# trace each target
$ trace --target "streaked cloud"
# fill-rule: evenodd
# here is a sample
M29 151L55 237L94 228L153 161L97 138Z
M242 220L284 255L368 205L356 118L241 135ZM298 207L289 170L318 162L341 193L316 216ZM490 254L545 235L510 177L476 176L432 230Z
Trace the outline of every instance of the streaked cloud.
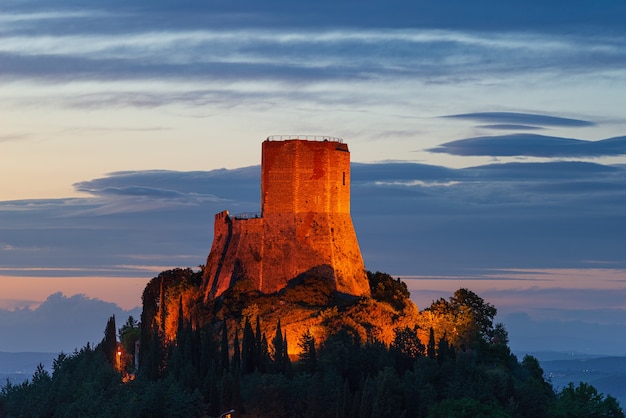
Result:
M0 143L5 142L9 142L20 141L28 138L28 135L24 134L11 134L9 135L0 135Z
M612 0L574 5L534 0L520 2L443 0L432 4L402 0L351 2L324 0L308 4L285 0L217 2L155 0L149 1L5 0L0 3L0 112L6 120L0 133L0 177L21 180L0 185L0 279L5 293L8 283L26 283L24 292L0 303L42 321L32 300L55 309L90 309L97 295L139 297L142 285L161 268L203 264L211 245L213 214L228 208L234 213L259 210L259 167L205 171L217 167L237 167L258 163L257 141L272 133L305 132L342 136L349 140L354 161L397 161L352 165L352 214L368 269L421 278L411 281L416 297L441 295L464 280L505 306L523 306L532 297L539 303L526 325L535 321L542 304L558 294L543 290L560 282L555 269L595 271L600 264L614 273L623 270L625 181L623 159L626 122L621 112L626 78L625 4ZM576 292L566 293L582 307L576 312L558 309L557 319L596 309L609 285L598 279L589 305ZM86 294L74 300L60 294L43 304L62 282L64 294ZM47 289L48 294L31 297L32 289ZM591 142L577 137L613 139ZM78 282L91 288L76 291ZM528 134L541 129L546 136Z
M492 124L490 125L478 125L477 127L486 129L503 130L522 130L526 131L531 130L541 130L545 128L534 126L527 125L505 124Z
M623 258L619 250L626 235L623 213L626 197L624 167L577 162L495 164L461 169L454 169L415 163L390 163L352 164L352 214L368 268L404 275L441 275L445 271L480 269L485 279L485 269L540 268L563 266L588 269L590 260L623 269ZM225 209L235 213L259 210L259 166L240 169L186 172L154 170L121 172L75 184L78 190L89 192L92 198L0 202L1 235L4 251L0 252L0 267L12 269L15 274L20 268L67 269L63 274L70 274L68 267L90 270L96 275L112 268L110 274L137 276L137 261L146 258L152 266L196 265L203 263L210 247L213 215Z
M586 158L608 156L620 156L626 154L626 136L612 138L596 141L592 141L524 133L516 134L475 137L448 142L428 150L432 152L469 156L487 156L502 157L519 156L542 157L569 157Z
M534 125L543 126L582 127L595 126L594 122L584 120L567 118L548 115L533 114L509 112L478 112L472 113L443 116L447 118L451 118L473 120L485 123L498 124L513 124L504 126Z
M626 234L623 211L626 200L625 167L576 162L496 164L462 169L457 169L414 163L353 163L351 173L352 215L367 268L406 277L414 299L422 309L437 297L445 297L464 285L496 305L504 316L523 310L532 316L524 324L567 319L575 299L576 311L604 308L622 309L620 294L626 269L622 251ZM0 202L0 233L4 250L0 252L0 273L6 278L39 276L39 280L67 280L72 277L87 284L94 279L80 279L89 275L118 283L116 277L129 277L139 281L133 291L138 304L142 284L169 266L196 266L204 263L212 241L213 215L225 209L234 213L259 210L260 167L254 166L237 169L185 172L159 170L115 172L107 176L75 184L78 189L91 193L91 198ZM4 301L5 310L28 298L16 296L17 301ZM55 297L60 306L67 301L62 297ZM515 320L512 327L526 326Z
M341 16L339 20L351 17L352 25L328 24L328 15L324 16L325 24L297 23L303 16L297 16L292 25L277 25L271 15L257 9L237 21L229 18L236 10L207 11L182 8L167 21L157 14L163 10L136 10L120 7L116 13L87 8L77 12L6 12L4 21L16 23L0 33L1 77L16 78L50 79L68 82L75 79L112 80L154 77L169 79L277 80L293 83L312 83L322 80L348 81L358 79L398 78L407 80L417 77L449 82L485 77L497 73L548 72L566 67L569 74L616 70L622 70L626 61L624 42L617 37L559 34L546 30L533 32L500 28L498 37L487 27L481 31L446 27L379 25L355 25L353 13ZM207 17L206 21L186 19L195 12ZM226 17L230 24L213 25L221 16ZM314 7L312 13L322 12L323 8Z

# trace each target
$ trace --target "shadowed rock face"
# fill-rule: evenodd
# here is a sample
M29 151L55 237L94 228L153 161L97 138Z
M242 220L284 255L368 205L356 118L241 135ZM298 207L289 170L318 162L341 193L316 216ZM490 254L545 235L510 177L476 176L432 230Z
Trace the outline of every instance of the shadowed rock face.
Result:
M213 245L207 260L202 287L206 301L217 297L240 280L247 279L262 293L273 293L286 287L289 281L312 269L332 281L337 292L355 296L369 295L370 291L362 258L350 214L350 159L347 145L338 141L314 141L293 139L284 141L264 141L262 148L261 189L261 214L257 217L240 218L230 216L226 210L215 216Z

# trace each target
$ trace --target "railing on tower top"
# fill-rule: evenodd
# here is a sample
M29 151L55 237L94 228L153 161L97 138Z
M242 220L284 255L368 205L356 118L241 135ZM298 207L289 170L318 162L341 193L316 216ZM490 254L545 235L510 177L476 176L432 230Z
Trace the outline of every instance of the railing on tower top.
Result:
M262 214L260 213L262 212L243 212L245 213L240 213L232 215L233 218L238 219L247 219L260 218Z
M303 140L318 141L327 141L343 143L343 139L341 138L329 136L309 135L272 135L267 137L267 141L277 141L297 139Z

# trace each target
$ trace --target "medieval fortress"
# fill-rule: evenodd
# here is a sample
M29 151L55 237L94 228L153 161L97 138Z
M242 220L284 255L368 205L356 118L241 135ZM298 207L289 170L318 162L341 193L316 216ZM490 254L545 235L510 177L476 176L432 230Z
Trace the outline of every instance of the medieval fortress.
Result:
M303 136L270 136L262 144L260 214L230 215L226 210L215 215L214 239L206 264L202 286L206 301L217 297L240 280L249 280L261 293L273 293L287 286L289 281L308 276L332 281L338 293L356 296L369 295L370 291L363 261L350 214L350 154L347 145L339 138Z

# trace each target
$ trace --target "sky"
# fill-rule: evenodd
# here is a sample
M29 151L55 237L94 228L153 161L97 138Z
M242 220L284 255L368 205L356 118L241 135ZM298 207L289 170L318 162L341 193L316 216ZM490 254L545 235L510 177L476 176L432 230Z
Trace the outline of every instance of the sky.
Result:
M227 209L233 213L259 210L260 143L269 135L326 135L344 138L352 159L352 216L367 269L404 278L419 309L465 286L496 306L516 351L551 350L626 355L626 70L626 3L620 0L578 1L369 1L140 1L3 0L0 6L0 336L0 351L67 351L101 339L108 315L115 314L121 324L128 315L139 316L143 286L163 269L203 265L212 243L213 214Z

